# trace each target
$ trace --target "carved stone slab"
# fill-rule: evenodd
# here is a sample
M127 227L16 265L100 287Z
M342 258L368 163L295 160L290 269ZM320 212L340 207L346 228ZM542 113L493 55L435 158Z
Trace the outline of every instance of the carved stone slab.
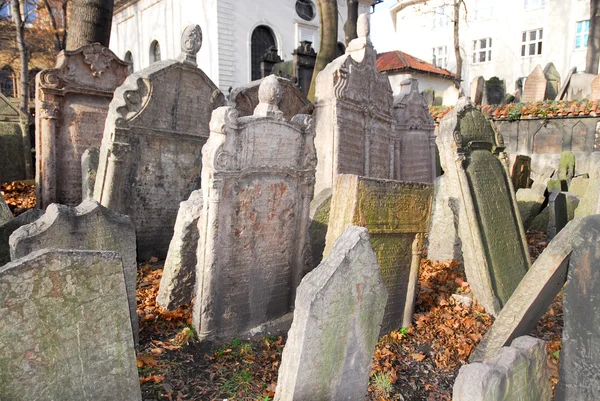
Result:
M525 103L530 102L543 101L545 97L547 85L547 80L543 70L538 64L527 78L524 85L523 92L521 98L521 102Z

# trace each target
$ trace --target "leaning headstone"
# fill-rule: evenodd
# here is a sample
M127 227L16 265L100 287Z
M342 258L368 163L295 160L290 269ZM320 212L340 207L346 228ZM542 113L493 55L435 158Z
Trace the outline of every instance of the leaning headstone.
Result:
M369 234L365 228L351 226L339 237L325 260L314 270L306 275L298 289L293 321L283 353L274 401L315 400L365 400L372 360L378 338L384 309L388 296L374 252L369 241Z
M390 145L393 149L393 164L391 178L396 180L432 183L436 178L435 127L434 121L429 112L429 108L423 97L419 92L418 79L410 78L406 92L394 97L393 110L393 134Z
M2 225L6 223L14 217L10 209L6 203L3 196L0 193L0 225Z
M449 197L447 191L446 176L443 175L436 178L434 182L434 197L430 221L430 227L427 246L427 256L429 260L444 261L452 261L450 260L462 261L461 243L458 234L458 226L459 204L458 199Z
M476 76L471 82L470 97L474 104L481 105L483 101L484 89L485 83L485 79L481 76Z
M558 71L552 62L550 62L545 66L544 70L544 74L547 81L546 91L545 95L545 99L551 100L555 100L559 92L561 85L561 79L560 75Z
M13 261L35 251L48 248L114 251L120 255L122 261L132 326L135 339L137 344L138 324L136 297L136 283L137 267L135 255L136 243L136 236L135 229L129 217L121 215L102 206L92 199L86 199L77 207L53 204L48 207L45 214L37 220L14 231L9 240L11 257Z
M590 216L596 214L600 214L600 178L596 175L592 175L594 176L590 177L584 194L581 198L578 206L575 211L575 217L583 217Z
M482 362L472 363L461 367L453 387L453 401L514 401L518 400L537 401L548 401L552 399L552 392L550 382L550 376L547 363L547 351L545 341L527 336L515 338L509 347L503 347L494 355Z
M10 262L11 262L9 241L10 235L21 226L29 224L36 220L44 214L44 211L35 208L26 211L2 225L0 225L0 266Z
M577 71L577 67L572 67L568 72L566 78L563 82L561 88L560 88L556 97L555 100L561 100L566 99L568 89L569 89L571 83L571 79L573 76Z
M548 204L549 214L549 219L547 231L547 236L551 239L555 237L557 233L561 231L565 227L568 222L574 218L575 210L579 203L579 198L568 192L554 192L550 195Z
M275 75L264 78L259 90L259 103L252 116L239 118L233 107L220 107L212 113L210 137L203 150L202 188L204 209L198 225L200 238L198 246L197 284L194 304L193 323L201 341L222 341L241 336L254 327L283 316L291 310L295 296L295 291L307 269L309 209L312 196L316 163L312 117L298 114L290 122L283 120L283 113L276 107L283 92Z
M326 236L329 219L332 195L332 188L328 188L320 192L311 202L310 207L310 219L309 234L311 253L311 269L315 268L321 263L326 242Z
M523 92L521 98L521 102L525 103L530 102L543 101L545 97L547 82L545 75L540 65L537 65L531 73L527 78L524 85Z
M115 252L85 251L46 249L32 253L0 268L0 318L0 342L2 349L0 356L0 400L96 400L101 401L124 400L142 400L138 375L121 260Z
M573 252L570 260L567 281L563 296L563 311L564 325L562 339L562 349L560 355L560 365L559 380L556 390L556 401L587 400L600 400L600 381L597 376L600 371L600 329L598 325L600 318L600 266L598 262L600 258L600 215L583 218L579 231L573 238Z
M529 188L530 177L531 171L531 157L524 155L517 155L514 163L511 176L514 190L517 191L521 188Z
M84 152L82 156L81 162L82 182L82 199L92 198L93 196L94 187L98 168L100 150L96 147L91 147Z
M576 164L576 160L575 156L572 152L568 151L562 151L560 157L558 173L558 179L565 180L569 185L575 173Z
M593 100L600 100L600 75L598 75L592 82L592 91L590 99Z
M128 64L121 60L111 51L98 43L83 46L73 51L65 50L58 53L56 68L41 71L36 78L36 183L37 207L44 209L52 203L76 205L82 201L81 158L87 148L100 146L105 122L111 100L115 89L123 83L128 74Z
M491 314L497 315L508 300L530 266L528 248L514 192L508 171L508 158L501 135L497 134L481 112L477 109L465 98L461 98L455 108L443 118L440 124L440 131L437 139L441 163L448 178L448 195L460 201L459 229L466 275L475 296L481 305Z
M192 192L188 200L180 203L173 237L171 241L165 262L156 302L160 306L168 310L175 309L192 301L196 279L196 272L198 240L199 239L198 224L203 208L202 190L197 190Z
M568 185L566 180L552 179L551 179L547 181L547 189L548 193L553 193L567 191L568 189Z
M481 341L469 358L469 362L478 362L488 359L497 353L503 346L507 346L513 339L531 333L538 321L551 304L554 298L562 289L566 280L569 259L572 249L571 243L573 236L577 234L579 230L581 219L577 219L568 223L565 227L547 246L531 267L511 297L486 333Z
M569 192L580 198L584 196L586 192L588 186L590 182L590 177L578 176L572 179L569 188Z
M495 76L485 82L485 104L492 105L498 105L502 103L505 95L505 85L504 81L499 78Z
M376 52L369 38L369 24L367 16L363 13L360 17L357 25L358 37L349 43L345 54L332 61L317 76L315 99L316 134L315 141L318 159L315 188L316 193L333 186L337 174L354 174L368 177L383 178L392 178L392 167L395 163L393 153L390 148L392 129L392 111L393 101L392 90L386 74L378 71L376 64Z
M372 245L378 260L389 296L382 326L382 335L411 324L414 308L414 304L424 237L428 231L433 191L433 186L429 184L376 179L347 174L342 174L337 177L333 192L324 256L327 256L334 243L347 226L354 225L366 227L369 231Z
M158 62L129 76L123 85L118 88L111 103L106 123L94 193L94 197L103 205L117 212L130 216L135 224L138 243L138 258L144 260L154 256L162 259L166 256L176 220L179 202L185 200L193 190L200 188L201 168L201 150L209 135L209 121L212 110L224 103L224 97L217 87L196 64L196 55L201 48L202 34L199 25L191 25L184 30L181 41L183 51L177 59Z
M539 213L546 199L543 193L540 193L533 189L529 188L522 188L516 191L516 198L521 219L525 230L528 229L535 218Z
M543 194L547 190L548 182L555 173L555 168L547 165L541 169L539 173L535 174L531 188Z

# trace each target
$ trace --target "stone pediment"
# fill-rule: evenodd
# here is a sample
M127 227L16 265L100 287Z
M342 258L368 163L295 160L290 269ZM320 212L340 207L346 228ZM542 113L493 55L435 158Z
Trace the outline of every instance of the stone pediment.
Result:
M419 92L418 81L415 79L411 79L410 89L408 93L400 94L394 97L394 111L396 127L401 130L433 130L435 127L434 121L429 112L428 106L424 98Z

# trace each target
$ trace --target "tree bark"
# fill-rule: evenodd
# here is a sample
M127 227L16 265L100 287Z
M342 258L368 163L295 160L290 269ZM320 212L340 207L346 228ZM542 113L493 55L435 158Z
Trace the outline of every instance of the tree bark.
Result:
M462 68L463 60L460 52L459 33L460 11L460 7L464 0L455 0L454 5L454 47L456 62L456 69L454 83L456 89L462 92L461 88L462 76Z
M359 0L347 0L347 19L344 26L345 40L346 47L350 42L352 40L357 38L357 23L359 7Z
M97 42L106 47L109 46L114 0L71 0L68 9L68 21L69 33L67 37L66 50L74 50L84 45Z
M312 102L314 102L316 83L318 73L322 71L328 63L330 63L335 57L335 52L337 43L338 19L337 0L317 0L321 26L320 33L320 48L316 60L311 83L308 95L308 99Z
M598 74L600 50L600 0L590 0L590 28L587 46L586 61L586 73Z

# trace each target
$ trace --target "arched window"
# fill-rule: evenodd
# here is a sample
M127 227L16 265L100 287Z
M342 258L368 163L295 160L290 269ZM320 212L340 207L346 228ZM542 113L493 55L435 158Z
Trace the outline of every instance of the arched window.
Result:
M343 43L339 42L337 42L336 47L336 58L340 56L345 54L345 46Z
M315 7L314 3L310 0L297 0L295 7L297 15L304 20L311 21L315 18L316 14Z
M129 64L128 66L128 70L129 74L133 73L134 71L133 64L133 60L132 53L129 51L128 50L125 54L124 59L125 62Z
M276 42L275 37L271 29L266 26L262 25L255 28L251 37L251 80L256 80L261 78L260 61L261 58L271 46L276 46Z
M4 66L0 71L0 92L4 95L8 97L16 97L15 89L16 89L14 72L10 66Z
M150 50L150 64L161 60L161 52L159 43L156 40L151 43Z

